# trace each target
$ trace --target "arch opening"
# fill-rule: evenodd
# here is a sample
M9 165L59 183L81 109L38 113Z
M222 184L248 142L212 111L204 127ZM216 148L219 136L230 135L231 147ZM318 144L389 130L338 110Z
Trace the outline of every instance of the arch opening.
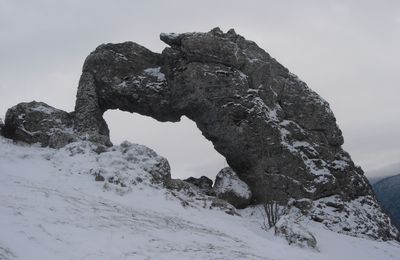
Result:
M131 113L118 110L107 110L103 116L110 130L110 138L113 143L117 145L126 140L130 142L147 146L168 160L170 164L172 178L185 179L191 177L199 177L204 175L214 181L217 173L223 168L227 166L226 159L214 149L212 142L206 139L193 121L183 115L181 121L176 123L166 122L161 122L147 116L143 116L137 113Z

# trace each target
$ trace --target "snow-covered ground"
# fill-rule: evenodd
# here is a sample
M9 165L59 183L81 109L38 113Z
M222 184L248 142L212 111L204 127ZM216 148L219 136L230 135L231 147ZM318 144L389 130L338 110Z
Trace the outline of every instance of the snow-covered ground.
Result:
M315 250L288 245L284 239L274 235L272 230L268 231L263 230L263 220L257 209L246 209L239 212L241 216L228 215L224 211L193 206L186 207L166 189L149 184L145 180L121 191L114 189L107 189L104 182L95 182L93 172L87 172L89 168L107 167L107 159L110 163L109 167L117 167L117 152L99 155L92 153L80 153L73 156L65 149L57 150L32 146L16 145L0 136L0 259L192 259L332 259L371 260L400 259L400 245L396 242L382 242L352 237L335 233L312 222L308 228L316 235L319 250ZM126 170L135 175L130 165L118 168L119 174L126 177L122 171Z

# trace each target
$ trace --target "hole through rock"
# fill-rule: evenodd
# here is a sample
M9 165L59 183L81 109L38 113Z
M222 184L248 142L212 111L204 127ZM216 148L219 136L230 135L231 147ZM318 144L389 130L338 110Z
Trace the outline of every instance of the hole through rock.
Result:
M126 140L132 143L144 145L152 149L158 154L166 158L169 162L171 169L172 178L185 179L189 177L199 177L204 175L214 181L217 173L223 168L227 166L226 159L214 149L213 144L204 137L193 121L184 116L182 117L180 122L173 123L169 122L160 122L152 118L135 113L124 112L119 110L107 110L103 116L107 123L110 131L110 138L114 145L118 145L122 142Z

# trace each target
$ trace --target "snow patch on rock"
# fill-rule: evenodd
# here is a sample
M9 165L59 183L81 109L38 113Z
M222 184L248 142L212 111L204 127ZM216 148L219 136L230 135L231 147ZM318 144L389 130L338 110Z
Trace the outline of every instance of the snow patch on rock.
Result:
M152 76L157 78L158 81L165 81L166 77L165 79L165 74L160 71L161 67L157 67L155 68L148 68L144 70L145 73Z
M229 167L226 167L219 172L216 177L215 184L213 188L217 196L227 201L233 205L238 208L243 208L247 206L250 202L252 194L250 188L246 183L239 179L238 175Z

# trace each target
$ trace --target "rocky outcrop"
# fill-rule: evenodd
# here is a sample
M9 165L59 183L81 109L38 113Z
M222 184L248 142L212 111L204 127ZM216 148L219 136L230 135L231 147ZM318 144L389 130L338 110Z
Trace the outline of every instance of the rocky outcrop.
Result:
M249 186L252 194L251 203L256 204L274 201L284 204L293 199L297 200L308 199L314 201L335 196L348 205L366 197L370 203L377 205L370 186L361 169L355 166L349 154L342 149L343 137L328 103L312 90L301 80L254 43L230 30L226 33L217 28L205 33L161 34L160 39L169 45L160 55L132 42L101 45L86 58L79 84L74 114L70 114L37 102L19 104L7 112L3 134L7 137L31 143L40 142L43 146L60 147L75 139L86 140L102 145L111 146L108 127L102 116L105 111L112 109L138 113L161 121L177 122L184 115L195 122L205 137L212 142L216 150L226 158L228 164L241 180ZM382 237L391 238L389 234L375 220L374 224ZM184 182L174 182L174 186L185 186Z
M320 221L324 226L333 231L353 236L362 236L367 238L380 239L386 240L396 238L398 231L391 225L389 217L385 214L373 196L363 196L351 201L344 201L340 196L336 195L317 200L312 202L312 206L308 213L309 218L315 221Z
M390 223L389 217L384 213L374 197L370 196L362 196L351 201L345 201L338 195L328 197L317 200L302 199L298 200L292 200L286 205L285 214L281 217L285 220L279 221L284 226L292 223L297 224L293 227L305 227L312 221L319 223L329 230L347 235L372 239L381 239L385 240L396 239L398 232Z
M60 148L73 141L76 140L73 128L74 126L74 116L71 114L48 105L42 102L36 102L34 101L29 103L21 103L9 109L6 114L5 125L2 130L3 135L14 140L21 141L31 144L35 143L39 143L43 146L48 146L54 148Z
M318 250L317 245L317 241L314 235L299 223L285 216L278 221L275 227L275 234L284 238L288 241L289 244L293 244L301 247L305 247L314 249Z
M103 188L107 190L111 189L116 191L120 194L124 194L131 191L133 187L144 185L156 187L160 187L166 182L171 179L170 167L168 161L151 149L145 146L131 143L126 141L117 146L107 147L103 146L104 150L99 151L97 144L89 141L78 141L69 144L62 148L57 150L51 158L54 164L67 164L71 174L83 174L92 175L94 181L103 182Z
M249 187L245 182L241 181L235 172L230 168L226 167L217 174L213 190L218 198L225 200L237 208L240 209L247 207L250 203L252 195L252 193Z
M131 143L126 141L121 143L120 147L123 158L130 162L134 165L140 165L142 171L148 172L152 177L152 181L155 182L163 183L167 180L171 179L170 167L169 163L166 158L160 156L153 150L145 146Z

